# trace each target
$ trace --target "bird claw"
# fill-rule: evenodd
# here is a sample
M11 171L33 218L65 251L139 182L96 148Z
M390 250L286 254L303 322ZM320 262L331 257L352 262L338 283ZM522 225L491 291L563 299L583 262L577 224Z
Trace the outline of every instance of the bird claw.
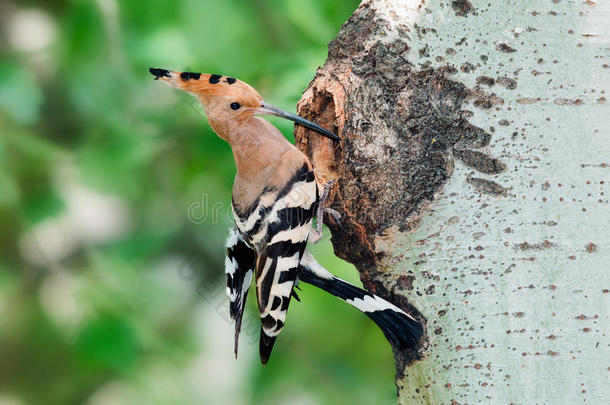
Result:
M337 211L333 209L328 207L324 207L324 204L327 202L331 187L336 183L336 180L330 180L324 184L321 195L318 202L318 206L316 216L316 229L312 233L310 237L309 242L314 244L321 240L322 236L323 214L326 213L330 214L332 216L342 230L340 219L341 215Z
M341 222L341 214L337 211L331 208L325 207L324 209L323 207L323 212L331 215L340 228L343 229Z

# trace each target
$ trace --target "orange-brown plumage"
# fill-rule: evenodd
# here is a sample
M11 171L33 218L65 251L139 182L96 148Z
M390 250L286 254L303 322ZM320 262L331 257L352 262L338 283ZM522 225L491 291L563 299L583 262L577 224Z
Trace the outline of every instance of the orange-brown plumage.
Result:
M239 80L229 77L217 75L172 71L161 69L151 69L151 73L159 80L166 82L171 86L185 91L197 98L204 108L210 124L216 133L231 144L239 142L235 137L235 130L247 121L255 114L255 110L261 108L263 99L251 86ZM240 108L235 110L231 108L232 103L239 103Z

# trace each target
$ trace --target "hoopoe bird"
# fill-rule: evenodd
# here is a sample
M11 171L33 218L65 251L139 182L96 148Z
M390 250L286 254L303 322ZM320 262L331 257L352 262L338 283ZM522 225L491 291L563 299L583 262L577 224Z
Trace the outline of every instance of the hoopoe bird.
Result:
M307 249L307 242L315 243L321 238L323 213L328 212L337 218L338 214L324 206L331 184L321 185L316 179L312 165L308 158L285 138L272 124L257 116L264 114L277 116L293 121L335 141L341 141L337 135L310 121L270 105L249 85L232 77L151 68L150 73L157 79L193 95L203 106L211 128L231 146L236 166L236 174L232 191L232 207L235 225L230 231L226 244L227 251L225 266L231 317L235 320L234 352L237 357L239 336L246 298L253 276L261 322L259 346L260 356L263 365L268 362L275 340L284 327L291 298L299 299L294 289L299 280L320 288L357 308L374 321L393 345L399 348L416 347L423 333L422 324L400 308L369 292L337 278L316 261ZM316 229L312 226L316 216Z

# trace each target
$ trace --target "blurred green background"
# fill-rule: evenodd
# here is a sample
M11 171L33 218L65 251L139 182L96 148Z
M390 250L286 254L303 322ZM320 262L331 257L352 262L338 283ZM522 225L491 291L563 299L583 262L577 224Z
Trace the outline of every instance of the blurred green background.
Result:
M293 301L286 326L266 367L257 359L259 322L251 293L237 361L233 357L233 331L224 290L224 238L232 222L229 203L234 170L230 147L212 133L195 99L152 80L149 66L235 76L255 86L268 102L293 112L299 97L326 56L327 44L358 5L356 0L144 1L90 0L14 1L0 0L0 404L374 404L395 402L394 371L390 347L376 326L353 308L310 286L303 286L300 303ZM334 258L327 231L324 240L312 249L321 262L344 278L359 282L353 267ZM279 120L271 120L291 139L292 124Z

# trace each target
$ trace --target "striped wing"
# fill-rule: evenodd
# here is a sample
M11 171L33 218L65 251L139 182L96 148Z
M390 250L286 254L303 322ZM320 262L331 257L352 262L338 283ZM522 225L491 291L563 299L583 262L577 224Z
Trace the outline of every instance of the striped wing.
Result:
M279 193L275 202L268 211L265 239L266 243L258 255L255 274L257 296L261 320L260 354L263 365L267 362L271 353L275 339L284 326L287 310L292 296L300 261L304 251L310 231L318 196L316 183L314 175L308 165L303 165Z
M230 300L230 315L235 321L235 335L234 350L236 358L238 351L238 343L244 308L248 291L251 282L253 269L255 264L255 255L253 249L249 247L239 234L236 228L231 228L226 244L227 254L225 261L225 270L227 277L227 294Z

